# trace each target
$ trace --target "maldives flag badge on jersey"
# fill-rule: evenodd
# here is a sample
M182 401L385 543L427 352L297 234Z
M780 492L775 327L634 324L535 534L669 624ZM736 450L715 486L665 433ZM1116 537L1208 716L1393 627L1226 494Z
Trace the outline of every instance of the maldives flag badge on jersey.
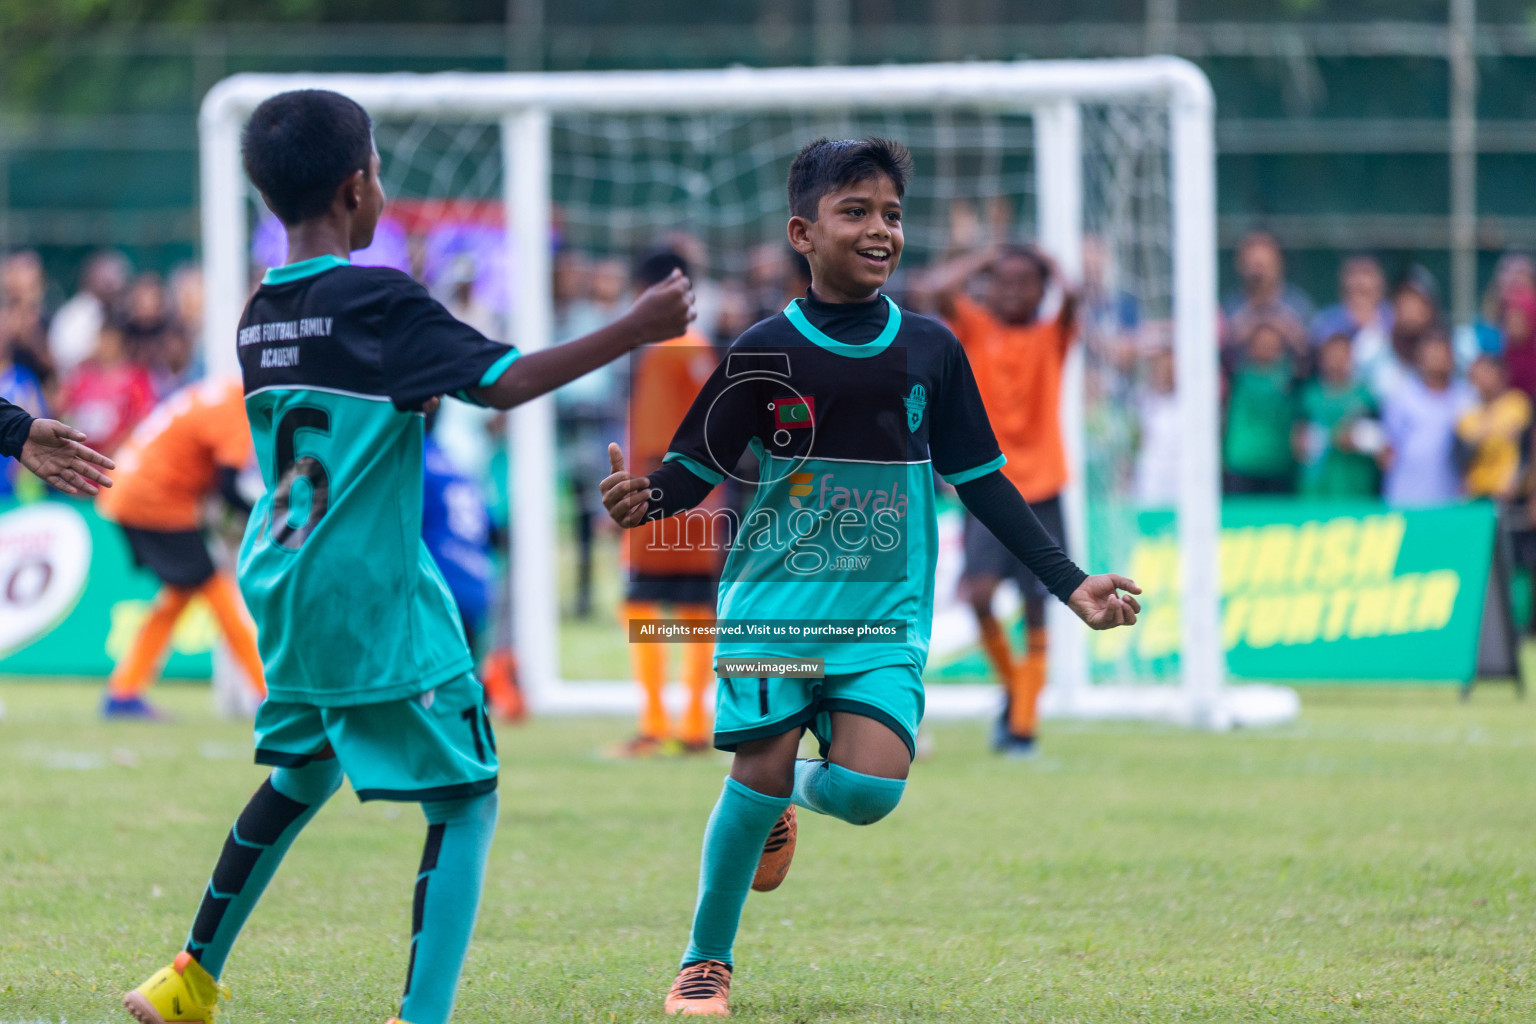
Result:
M814 424L814 397L785 398L777 399L774 404L775 427L783 429L811 428Z

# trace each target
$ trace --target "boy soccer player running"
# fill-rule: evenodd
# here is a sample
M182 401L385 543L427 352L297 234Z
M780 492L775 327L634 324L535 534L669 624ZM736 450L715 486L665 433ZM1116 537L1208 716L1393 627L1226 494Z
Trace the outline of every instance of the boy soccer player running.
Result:
M1065 543L1060 493L1068 478L1059 420L1061 382L1068 350L1076 333L1077 296L1067 289L1057 315L1048 321L1037 318L1049 284L1056 274L1050 261L1033 247L1007 246L959 258L938 269L931 283L940 311L973 364L985 410L1007 460L1003 470L1056 543ZM974 612L985 652L1005 690L1004 709L994 741L997 751L1013 756L1028 756L1034 750L1038 701L1047 673L1046 588L1040 579L970 513L965 518L963 585ZM1025 656L1016 664L1007 637L991 610L996 589L1002 579L1013 579L1019 590L1027 629ZM973 301L963 292L967 281L983 271L988 276L984 305Z
M1091 627L1101 629L1135 623L1138 587L1120 575L1087 576L1069 561L1001 471L1003 461L962 348L940 323L902 310L880 291L902 255L901 201L912 163L905 148L888 140L816 141L800 152L789 172L789 242L811 262L811 292L739 337L688 412L661 467L641 478L624 471L622 451L610 445L613 473L602 482L605 508L626 529L695 506L728 473L747 446L760 458L758 487L722 574L717 615L722 623L793 619L812 624L838 620L897 624L895 642L856 643L836 638L813 644L747 640L718 643L719 658L823 658L824 678L721 678L717 690L716 747L735 752L730 775L706 827L697 902L689 943L664 1007L670 1013L727 1016L733 942L749 888L771 890L783 879L793 853L796 805L856 824L871 824L893 811L903 793L923 708L922 673L931 625L937 533L931 476L934 469L955 485L965 505ZM806 727L822 741L822 759L795 761Z
M358 104L336 93L308 90L277 95L258 106L243 132L245 171L287 229L290 265L269 271L244 310L238 340L248 415L266 491L254 508L237 563L239 582L258 629L269 694L256 719L256 761L274 768L230 830L181 954L123 999L142 1024L210 1021L222 991L218 979L237 935L295 837L347 777L360 798L419 802L429 823L413 904L411 950L400 1022L446 1024L476 915L497 810L495 745L464 636L445 583L422 542L423 410L444 393L504 409L545 393L643 343L681 335L692 315L692 294L680 273L645 293L619 321L574 341L524 356L460 323L408 276L389 269L352 267L347 255L369 245L385 202L369 117Z

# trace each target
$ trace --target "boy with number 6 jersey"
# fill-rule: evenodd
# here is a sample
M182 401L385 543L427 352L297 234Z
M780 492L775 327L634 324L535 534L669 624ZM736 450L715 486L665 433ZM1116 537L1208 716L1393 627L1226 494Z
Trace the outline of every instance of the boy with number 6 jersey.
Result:
M889 815L903 795L924 703L921 678L931 626L936 540L932 471L954 484L968 509L1094 629L1133 624L1139 608L1134 582L1118 575L1085 576L1053 542L1000 468L1004 464L963 349L941 323L902 310L880 291L900 259L902 198L912 164L900 144L875 138L860 141L816 141L801 151L789 171L789 242L812 266L811 292L739 337L685 417L661 466L643 477L628 473L617 445L609 446L613 473L601 483L606 509L626 529L692 508L731 472L747 447L759 457L759 479L721 578L717 617L722 624L795 620L805 626L897 622L898 636L857 643L839 634L812 643L744 638L718 644L715 746L735 753L730 775L706 827L699 887L690 940L665 1005L667 1013L727 1016L733 943L748 889L773 890L785 877L794 849L796 805L863 826ZM739 677L720 671L724 659L821 658L826 672L822 678ZM821 759L795 761L806 728L821 740Z
M350 266L348 253L368 246L385 203L369 115L353 101L333 92L309 90L279 94L256 107L241 142L246 172L287 229L290 265L270 270L246 307L237 339L250 424L266 492L253 510L238 560L239 584L256 623L269 693L256 718L256 760L275 769L242 811L226 841L180 955L123 999L141 1024L210 1021L223 988L218 980L238 933L295 837L347 777L360 798L420 803L429 825L412 903L411 943L400 1022L446 1024L474 922L496 815L497 758L481 689L449 591L422 541L423 415L444 393L502 410L541 395L645 343L682 334L693 314L688 280L679 273L644 293L621 319L578 340L523 356L456 320L418 284L396 270Z

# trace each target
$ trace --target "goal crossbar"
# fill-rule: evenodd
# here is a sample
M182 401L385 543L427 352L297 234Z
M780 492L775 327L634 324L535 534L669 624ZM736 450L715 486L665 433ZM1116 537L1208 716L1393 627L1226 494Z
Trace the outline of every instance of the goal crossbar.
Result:
M877 66L637 72L238 75L218 83L205 97L199 117L206 304L205 338L231 340L247 291L248 223L238 143L241 125L260 100L293 88L327 88L349 95L377 117L438 116L495 121L501 126L504 216L512 259L507 261L511 337L526 352L549 344L553 327L549 243L552 116L561 114L777 112L960 108L1033 114L1041 240L1070 275L1081 270L1083 193L1079 111L1082 104L1132 99L1164 104L1168 112L1173 248L1172 314L1180 419L1184 435L1177 510L1182 590L1181 682L1154 699L1128 695L1125 708L1157 705L1150 715L1217 727L1243 715L1228 706L1219 623L1215 208L1214 98L1208 81L1197 67L1176 57L1119 60L986 62ZM533 707L545 710L580 710L611 706L619 687L563 683L558 667L554 513L553 402L546 397L515 409L510 428L516 438L513 600L520 662ZM1056 689L1051 709L1068 714L1118 706L1111 687L1086 688L1087 636L1079 627L1058 660L1073 666ZM938 687L929 695L929 709L939 714L972 710L981 698L977 689ZM1064 504L1078 539L1073 553L1082 559L1086 534L1080 485L1069 485ZM212 372L238 372L233 343L210 346L206 357ZM1081 470L1081 426L1069 395L1066 417L1073 461Z

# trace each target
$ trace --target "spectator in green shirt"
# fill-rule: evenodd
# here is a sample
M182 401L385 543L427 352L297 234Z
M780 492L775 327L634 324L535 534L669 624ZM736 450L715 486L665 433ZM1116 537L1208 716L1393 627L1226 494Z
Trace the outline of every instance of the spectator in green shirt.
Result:
M1382 434L1373 397L1368 388L1354 378L1351 334L1338 332L1326 338L1318 352L1318 378L1307 383L1301 391L1299 418L1293 437L1297 460L1301 464L1300 492L1311 498L1374 498L1380 493L1380 473L1374 456L1381 448Z
M1252 325L1240 345L1229 353L1230 364L1226 424L1223 447L1224 491L1229 494L1294 494L1295 472L1291 434L1296 415L1295 369L1292 356L1288 354L1283 326L1270 320L1261 320Z

